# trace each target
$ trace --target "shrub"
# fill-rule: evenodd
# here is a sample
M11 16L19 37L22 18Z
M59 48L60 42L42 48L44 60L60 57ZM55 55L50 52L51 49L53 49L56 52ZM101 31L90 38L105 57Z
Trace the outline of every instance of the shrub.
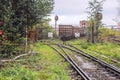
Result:
M19 55L17 54L23 53L24 49L25 48L21 45L10 42L12 41L4 40L6 41L2 41L2 45L0 47L0 51L1 55L0 53L0 58L11 58L12 56Z

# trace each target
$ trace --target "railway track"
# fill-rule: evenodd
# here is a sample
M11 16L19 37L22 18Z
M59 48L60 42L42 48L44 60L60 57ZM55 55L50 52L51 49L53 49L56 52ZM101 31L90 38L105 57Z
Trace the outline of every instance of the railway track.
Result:
M120 80L120 70L113 66L97 58L92 56L85 52L84 52L81 50L77 48L72 45L68 45L54 44L54 46L59 46L60 48L61 50L62 48L63 53L62 53L57 49L56 48L51 46L53 44L47 44L50 46L57 52L67 61L70 63L77 72L82 78L83 79L76 79L79 80ZM72 59L71 57L68 52L68 51L65 51L68 50L70 51L69 52L73 53L72 54ZM88 63L87 64L89 65L84 66L84 64ZM83 59L82 61L80 60Z
M92 69L89 71L88 72L89 75L91 75L92 78L93 76L92 75L96 76L94 75L98 75L94 78L91 79L96 80L120 80L120 70L113 66L103 61L98 59L98 58L92 56L86 53L81 50L80 50L77 48L71 45L67 46L62 45L62 47L72 51L73 52L75 53L73 54L78 53L81 55L77 56L78 57L80 58L82 56L79 56L82 55L84 57L88 58L90 60L87 60L87 63L92 63L92 67L94 64L94 68L96 67L98 67L94 70L93 68L93 70ZM101 79L102 77L102 76L106 79ZM96 78L100 76L101 76L101 78ZM82 63L79 61L77 61L81 63L80 64ZM91 71L93 71L93 72L92 74ZM105 73L104 74L104 75L101 74ZM84 61L83 64L85 63ZM85 71L84 67L83 68ZM96 70L96 73L95 71ZM95 74L94 73L95 72Z
M58 53L67 61L71 64L71 65L76 71L79 75L80 75L81 79L76 79L79 80L93 80L82 70L72 58L64 49L62 46L58 45L60 48L64 53L65 54L62 53L54 47L50 46L50 47L56 51Z

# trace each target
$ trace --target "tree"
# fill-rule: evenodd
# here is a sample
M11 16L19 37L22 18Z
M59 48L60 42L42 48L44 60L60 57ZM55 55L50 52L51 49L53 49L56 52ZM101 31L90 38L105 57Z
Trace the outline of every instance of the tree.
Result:
M8 27L9 29L10 27L9 32L16 33L20 33L22 38L25 34L25 26L30 27L31 27L36 24L42 22L43 19L50 14L53 8L53 4L54 4L53 0L0 0L0 8L2 9L0 12L2 15L3 13L4 25L5 23L4 27L0 27L0 28L4 28L2 29L5 30L3 29L8 30Z
M20 43L22 40L22 38L25 38L26 32L25 32L27 27L27 29L29 29L33 27L35 25L39 23L42 23L43 19L44 19L50 14L53 9L54 1L52 0L0 0L0 21L1 19L4 23L4 25L0 26L0 31L1 29L4 33L3 35L7 37L7 40L11 42L12 40L12 43ZM11 51L10 52L11 54Z
M93 21L93 24L91 26L92 30L91 28L92 34L91 33L92 37L93 38L95 36L96 36L96 40L98 40L98 38L99 30L98 30L101 25L102 25L101 21L102 17L103 3L105 0L97 1L99 0L90 0L88 4L89 4L89 7L86 9L88 9L87 14L88 12L89 16L88 18ZM93 41L94 43L94 39L91 40L93 40L92 43ZM90 22L91 22L91 21L90 20Z

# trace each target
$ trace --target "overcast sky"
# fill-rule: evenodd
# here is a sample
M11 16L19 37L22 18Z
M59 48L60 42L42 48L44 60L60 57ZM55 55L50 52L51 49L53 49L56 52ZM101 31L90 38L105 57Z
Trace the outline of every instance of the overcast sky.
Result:
M55 0L55 5L53 6L55 6L53 11L50 17L52 19L50 23L52 25L53 25L55 21L54 20L55 15L58 15L59 17L58 24L66 24L79 25L79 21L82 20L87 20L88 13L87 15L86 10L86 9L88 6L88 1L90 0ZM118 10L117 12L118 7L118 3L117 0L107 0L104 2L103 9L103 13L102 11L103 15L103 21L102 19L103 23L105 23L107 25L115 25L118 24L114 21L112 20L118 16Z

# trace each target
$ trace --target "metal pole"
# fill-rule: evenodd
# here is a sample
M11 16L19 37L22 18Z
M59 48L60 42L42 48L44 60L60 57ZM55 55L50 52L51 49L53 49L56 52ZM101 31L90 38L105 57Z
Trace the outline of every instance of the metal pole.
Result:
M57 34L57 28L56 30L57 26L57 21L55 19L55 31Z
M58 16L56 14L55 19L55 31L57 35L57 26Z

